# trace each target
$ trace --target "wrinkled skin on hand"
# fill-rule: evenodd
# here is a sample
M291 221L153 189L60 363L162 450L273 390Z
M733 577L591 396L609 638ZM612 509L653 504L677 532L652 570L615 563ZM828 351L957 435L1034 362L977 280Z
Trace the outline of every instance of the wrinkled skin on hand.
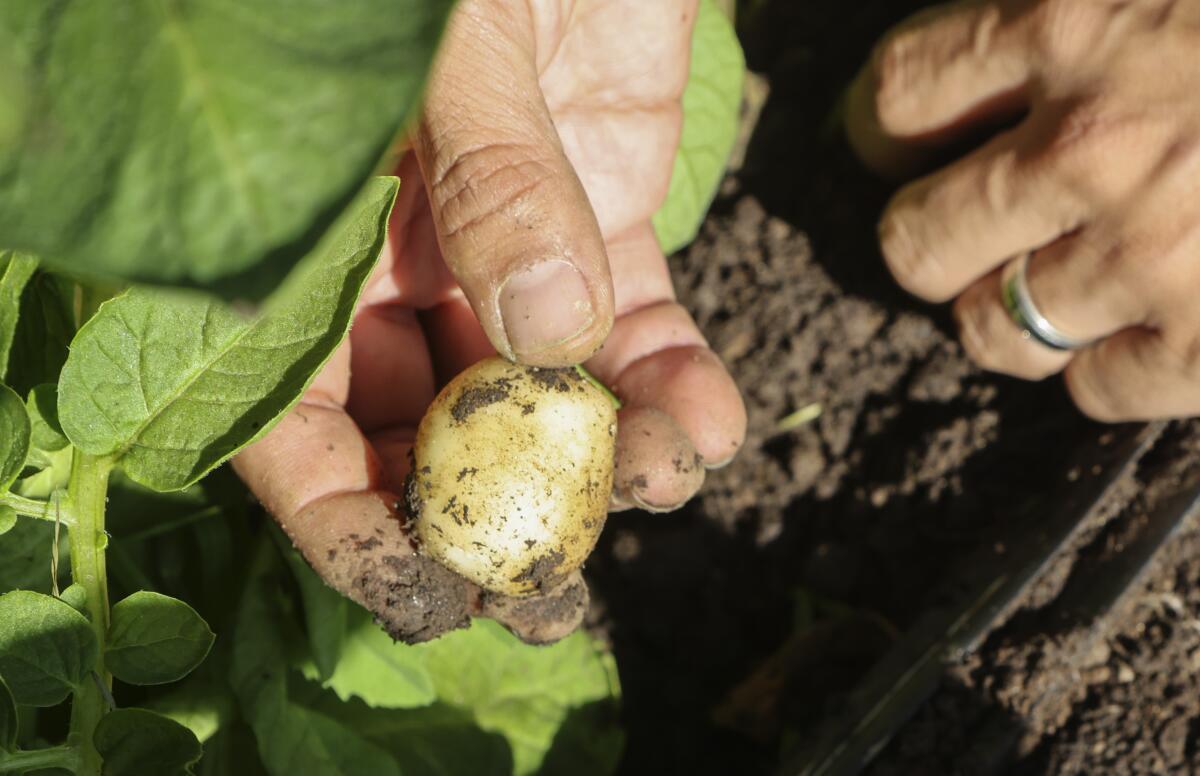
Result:
M398 169L402 182L387 249L361 301L349 340L329 363L295 411L234 461L239 473L326 582L370 609L397 639L421 642L466 623L468 615L493 616L525 640L544 644L571 633L586 611L586 588L577 577L542 598L512 600L485 594L416 552L403 530L400 500L416 426L439 387L468 365L494 352L537 366L565 366L582 361L621 397L613 508L675 509L697 490L705 469L725 464L744 437L745 411L735 385L675 297L650 221L667 192L681 125L680 99L686 80L696 0L465 0L455 11L428 87L425 110Z
M881 247L890 270L902 286L927 301L953 301L964 348L982 367L1035 380L1060 372L1077 406L1092 417L1110 421L1200 415L1200 306L1193 301L1200 274L1200 0L1021 0L973 0L928 9L887 34L851 90L847 126L852 144L867 164L886 174L911 175L933 151L996 122L1020 120L963 157L903 187L888 205L880 224ZM1050 322L1067 334L1093 343L1074 352L1056 352L1022 336L1001 304L1000 275L1005 263L1032 250L1027 277L1032 300Z

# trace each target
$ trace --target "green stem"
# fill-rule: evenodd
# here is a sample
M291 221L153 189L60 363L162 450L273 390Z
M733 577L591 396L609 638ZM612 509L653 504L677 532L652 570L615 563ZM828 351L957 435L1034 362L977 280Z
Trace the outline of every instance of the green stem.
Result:
M35 518L53 522L60 518L62 525L69 525L73 522L70 510L64 505L59 505L56 519L56 508L53 503L44 501L29 499L10 493L0 495L0 506L6 506L11 508L20 516Z
M621 402L617 397L606 385L593 375L584 367L580 363L574 366L578 374L600 390L610 399L615 409L620 410L622 406Z
M22 773L52 768L62 769L75 773L80 764L79 752L72 746L59 746L51 748L4 753L0 751L0 774L9 773Z
M85 682L74 693L68 741L79 750L80 760L77 776L99 776L102 761L93 744L94 730L107 710L106 689L111 688L111 677L105 670L103 660L104 646L108 627L109 607L105 551L107 543L105 528L105 508L111 461L106 458L98 458L75 451L68 488L71 511L75 519L70 531L72 576L74 583L82 585L87 592L87 613L99 646L97 662L93 669L100 680L100 686L95 682Z

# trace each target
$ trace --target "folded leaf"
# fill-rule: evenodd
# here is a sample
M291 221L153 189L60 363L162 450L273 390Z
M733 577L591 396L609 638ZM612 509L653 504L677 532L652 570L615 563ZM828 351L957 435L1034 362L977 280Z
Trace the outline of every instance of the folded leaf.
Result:
M85 0L6 0L0 7L0 228L7 246L31 250L73 269L138 280L222 287L241 298L267 293L351 200L378 165L414 110L452 0L289 0L194 0L184 3L155 0L124 0L116 5Z
M689 78L683 97L683 127L667 197L652 221L661 246L668 253L678 250L693 240L715 195L723 175L737 132L745 66L742 51L730 21L712 0L701 0L693 35Z
M71 691L87 679L96 662L98 646L89 622L67 603L49 596L25 590L16 590L0 596L0 673L18 703L36 706L52 706L62 702Z
M0 382L0 493L6 492L23 469L30 448L30 421L24 403L16 393Z
M108 776L144 776L149 773L158 776L191 776L194 772L193 766L199 761L202 751L200 743L190 730L169 718L148 710L136 708L112 710L102 718L94 733L93 742L103 761L103 775Z
M133 594L114 605L111 612L111 621L104 657L106 667L120 680L133 685L155 685L178 681L195 669L207 656L215 637L205 621L187 603L155 592L141 591Z
M195 294L138 288L104 304L76 336L59 383L59 415L65 435L80 449L94 455L115 457L132 480L155 490L182 490L265 432L294 404L346 335L360 293L382 249L387 219L398 183L394 178L375 179L359 200L288 279L262 316L250 318L211 298Z
M0 678L0 752L16 750L19 730L19 723L18 712L14 698L4 681Z
M7 251L0 251L0 379L5 379L9 356L19 317L22 292L37 266L37 261L32 257Z

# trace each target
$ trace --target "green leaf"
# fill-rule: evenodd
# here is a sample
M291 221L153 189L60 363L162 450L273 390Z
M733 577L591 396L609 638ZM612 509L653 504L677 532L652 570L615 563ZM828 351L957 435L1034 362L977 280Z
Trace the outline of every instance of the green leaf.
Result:
M620 737L614 721L619 688L615 663L586 633L578 632L556 644L544 647L525 645L492 620L476 620L470 629L449 633L436 641L410 648L423 652L440 701L455 707L469 709L481 730L498 732L507 738L512 749L515 774L536 773L573 711L589 706L606 707L605 726L591 732L593 736L606 735L619 753Z
M76 328L74 308L76 284L71 280L40 270L28 281L21 299L20 316L10 354L6 382L20 394L25 395L37 385L57 382Z
M186 488L270 428L296 401L346 335L359 293L383 247L387 219L397 186L395 178L374 179L362 198L288 280L261 318L248 318L205 296L139 288L106 303L76 336L59 384L59 412L64 432L78 448L93 455L117 457L129 478L157 491Z
M77 611L86 617L89 616L86 608L87 602L87 590L82 584L74 583L67 587L58 597Z
M682 99L683 126L667 198L652 219L661 246L667 254L678 250L693 240L718 188L736 138L745 66L743 54L732 25L712 0L701 0L693 35L689 79Z
M0 539L0 593L18 589L30 589L47 592L51 589L50 578L51 556L54 526L51 522L34 519L19 519L16 525ZM60 567L64 570L70 565L66 562L67 532L62 531Z
M329 586L317 575L294 547L283 531L272 525L270 533L277 547L286 561L299 588L302 601L305 626L312 658L302 669L308 678L320 681L329 680L337 668L347 633L348 619L351 602Z
M52 597L30 591L16 590L0 596L0 675L4 678L17 702L36 706L52 706L62 702L71 691L87 679L98 657L98 646L89 622L68 604Z
M24 467L30 444L30 422L24 403L16 393L0 382L0 493L7 491Z
M5 378L11 349L19 318L22 292L37 266L37 261L32 257L7 251L0 251L0 380Z
M195 669L207 656L215 637L205 621L185 602L153 592L140 591L113 605L105 655L105 665L119 680L136 685L154 685L178 681Z
M178 723L152 711L136 708L126 708L112 711L105 715L97 726L93 738L94 746L103 758L103 776L144 776L149 773L158 776L191 776L194 772L193 767L202 755L201 745L191 731Z
M236 701L222 677L212 675L211 670L194 674L183 683L167 694L156 694L150 704L152 709L189 728L201 743L205 743L220 731L234 718Z
M115 6L83 0L13 0L0 4L1 97L6 116L0 120L0 231L9 246L27 249L75 268L139 280L221 286L242 298L271 289L369 178L416 109L425 77L453 0L362 0L334 4L323 0L194 0L188 3L128 0Z
M321 682L344 701L356 696L370 706L381 708L412 708L426 706L434 702L437 696L422 653L397 643L375 624L364 608L354 604L348 613L348 622L339 657L330 675L322 676L313 661L302 665L302 671L308 679Z
M62 431L58 417L57 402L57 386L53 384L42 384L31 390L27 399L26 406L31 426L31 445L33 450L49 453L64 449L70 443Z
M8 506L0 505L0 537L12 530L17 525L17 515L14 509Z
M258 574L251 582L243 598L237 621L234 654L230 680L238 695L243 715L256 733L261 759L271 776L291 776L300 772L312 776L401 776L396 762L382 747L370 742L339 718L314 711L293 697L293 683L306 684L289 670L284 641L294 630L281 615L282 596L272 576Z
M18 711L14 697L1 677L0 679L0 752L11 752L16 749L20 727L20 721L18 715Z

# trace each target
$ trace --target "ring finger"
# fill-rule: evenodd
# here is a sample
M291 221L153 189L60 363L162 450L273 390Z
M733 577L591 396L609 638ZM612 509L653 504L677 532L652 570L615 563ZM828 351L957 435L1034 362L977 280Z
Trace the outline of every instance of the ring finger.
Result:
M1144 321L1147 301L1123 275L1123 268L1137 265L1126 244L1105 238L1096 227L1087 227L1034 252L1028 260L1026 275L1029 296L1035 308L1057 329L1074 340L1094 341ZM1003 303L1002 269L998 269L972 285L957 298L954 309L962 343L969 356L983 368L1027 379L1041 379L1062 370L1072 360L1073 352L1052 349L1028 334L1016 323Z

